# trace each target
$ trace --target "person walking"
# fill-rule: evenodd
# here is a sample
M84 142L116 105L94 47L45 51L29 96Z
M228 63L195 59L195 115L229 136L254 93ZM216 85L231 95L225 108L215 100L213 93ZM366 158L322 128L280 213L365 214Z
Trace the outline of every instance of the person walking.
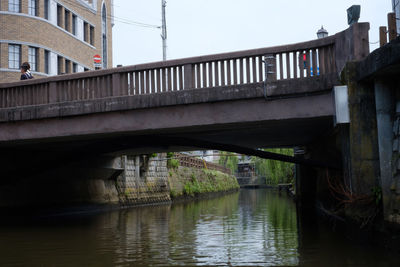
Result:
M28 62L24 62L21 66L20 68L21 72L21 75L20 80L23 80L30 79L34 78L30 71L30 64Z

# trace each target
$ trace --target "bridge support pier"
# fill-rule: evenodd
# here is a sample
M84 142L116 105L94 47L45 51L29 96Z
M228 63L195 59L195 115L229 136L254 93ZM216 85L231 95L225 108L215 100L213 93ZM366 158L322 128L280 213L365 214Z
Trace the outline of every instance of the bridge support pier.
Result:
M393 169L393 165L396 160L393 156L398 154L399 148L398 139L393 139L395 134L399 131L397 130L398 126L394 125L394 118L397 116L393 116L394 112L394 95L390 84L381 79L377 79L374 83L375 95L376 111L377 127L379 151L380 175L380 182L382 190L382 195L384 216L387 220L390 216L391 204L391 186L394 190L397 185L393 184L394 175L397 171L397 168Z
M347 63L342 74L342 81L348 85L349 92L351 121L350 126L350 137L354 140L350 143L356 149L352 149L352 169L356 171L357 165L364 167L359 178L352 172L353 180L358 181L354 190L370 195L374 201L376 210L382 211L380 215L384 221L394 225L400 226L400 115L400 95L399 91L400 85L399 71L400 49L400 39L398 38L374 51L361 61ZM357 145L359 151L357 155Z
M328 210L334 206L335 202L332 198L331 189L331 180L339 180L342 182L345 175L345 171L326 167L313 167L309 165L302 165L296 164L296 175L295 179L296 183L296 196L298 203L302 210ZM346 152L345 152L347 144L342 138L346 132L346 127L340 127L333 134L326 136L308 145L304 149L304 154L297 154L296 157L302 157L306 159L314 160L318 159L319 161L329 163L334 166L341 166L345 165L344 161Z
M312 167L305 165L296 164L295 166L296 196L298 202L301 207L309 207L314 206L315 201L316 185L316 178L315 171ZM296 157L301 158L306 158L309 156L305 154L297 154Z

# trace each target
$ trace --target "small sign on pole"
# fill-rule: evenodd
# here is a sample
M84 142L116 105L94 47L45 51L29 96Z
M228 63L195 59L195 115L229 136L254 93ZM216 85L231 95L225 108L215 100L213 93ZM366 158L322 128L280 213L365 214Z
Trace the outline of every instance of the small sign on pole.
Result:
M93 58L94 62L94 67L96 68L100 68L101 66L101 56L97 54L96 55L95 54Z

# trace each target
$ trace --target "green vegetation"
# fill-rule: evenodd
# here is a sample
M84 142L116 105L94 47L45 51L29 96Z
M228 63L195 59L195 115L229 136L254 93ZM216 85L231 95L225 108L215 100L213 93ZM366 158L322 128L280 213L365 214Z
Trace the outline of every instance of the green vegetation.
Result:
M235 153L231 152L221 152L219 160L219 164L230 169L231 169L232 173L235 173L237 170L238 161L239 161L237 156Z
M178 168L179 164L179 160L174 158L174 153L172 152L168 152L167 155L167 167L170 169L174 169Z
M256 173L260 176L266 177L266 184L271 185L275 185L283 183L293 183L293 178L294 174L293 172L294 168L294 164L280 161L263 159L255 157L252 157L252 160L255 164ZM278 148L276 149L265 149L265 151L286 155L293 156L293 149L284 149Z
M170 188L170 192L171 198L175 198L181 196L190 196L192 197L204 193L218 192L234 190L240 188L235 177L218 171L203 169L181 168L179 169L174 169L171 176L169 178Z

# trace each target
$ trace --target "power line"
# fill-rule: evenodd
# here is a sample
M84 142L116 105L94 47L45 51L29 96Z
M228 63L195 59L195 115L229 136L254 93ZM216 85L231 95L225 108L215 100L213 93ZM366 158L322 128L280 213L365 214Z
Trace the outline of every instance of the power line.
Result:
M114 2L113 6L116 7L123 9L125 11L129 11L131 13L137 12L138 10L139 9L134 9L124 6L116 5ZM146 14L146 18L151 18L149 19L156 21L154 20L160 21L160 18L158 17L152 16L148 14Z
M158 25L151 24L135 21L120 17L115 16L110 14L111 15L107 14L106 17L109 19L113 19L118 22L139 27L150 28L155 28L159 29L162 27ZM77 3L70 0L63 0L66 2L70 5L84 11L86 11L86 9L84 7ZM94 15L101 17L101 12L96 12L98 13Z

